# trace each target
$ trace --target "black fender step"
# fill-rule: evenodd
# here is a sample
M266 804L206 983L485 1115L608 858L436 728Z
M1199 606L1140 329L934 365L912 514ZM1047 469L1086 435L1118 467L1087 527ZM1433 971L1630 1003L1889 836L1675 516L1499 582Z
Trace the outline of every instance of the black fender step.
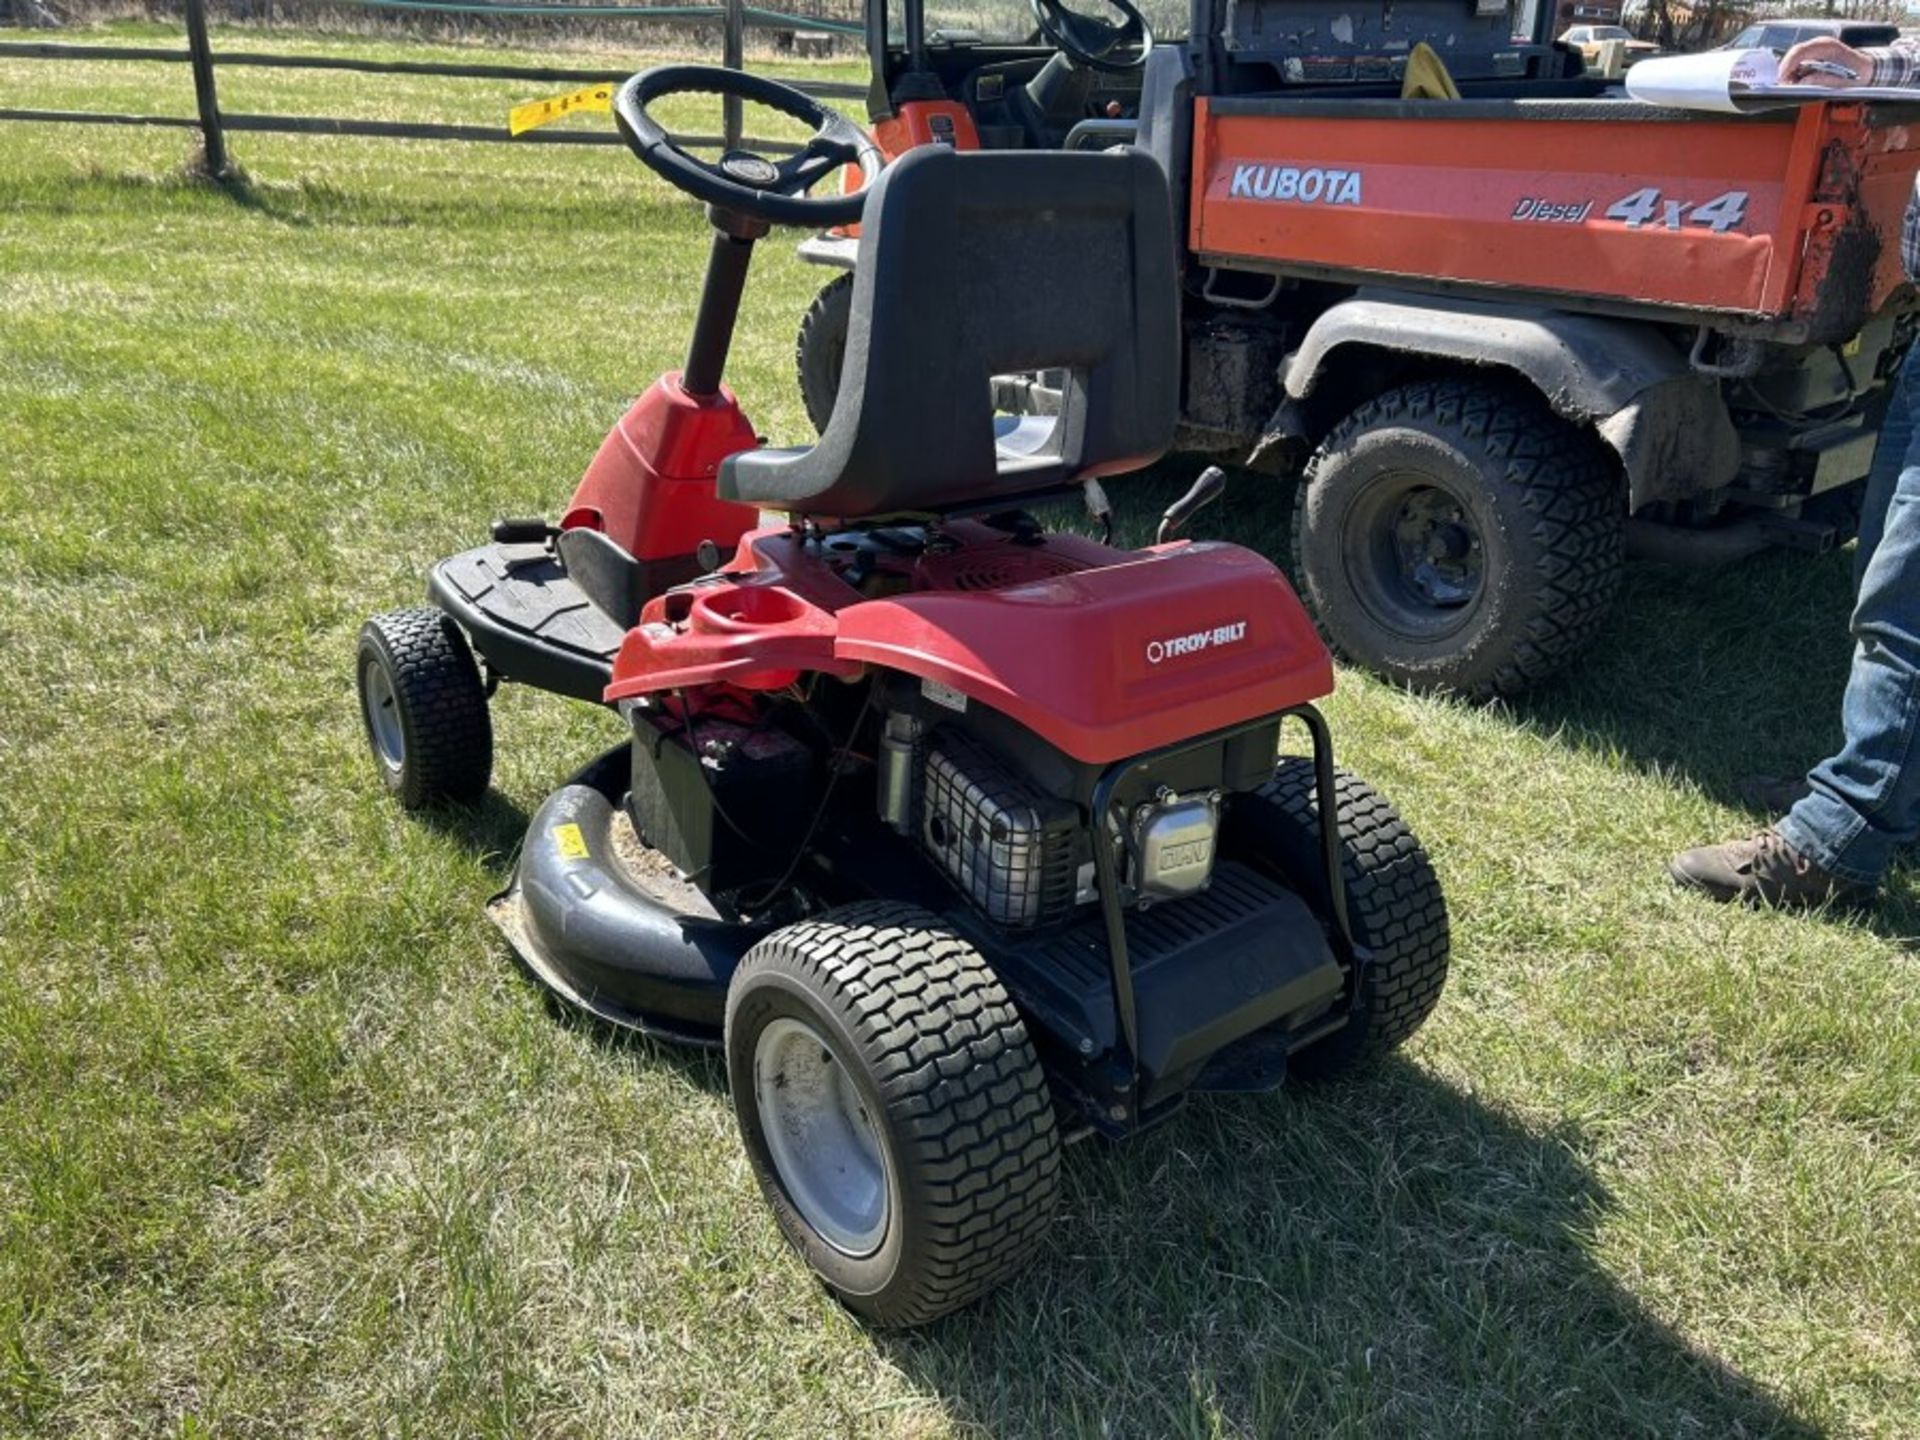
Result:
M545 543L488 544L444 559L431 570L428 586L429 598L459 624L492 673L508 680L595 703L601 703L625 629L591 602Z

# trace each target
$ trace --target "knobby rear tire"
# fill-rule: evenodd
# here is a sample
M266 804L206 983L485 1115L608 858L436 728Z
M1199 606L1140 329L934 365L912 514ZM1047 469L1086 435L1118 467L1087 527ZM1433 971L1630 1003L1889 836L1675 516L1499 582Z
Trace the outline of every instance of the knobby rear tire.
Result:
M1054 1207L1059 1172L1059 1145L1050 1091L1024 1025L1003 987L974 947L917 907L878 901L847 906L775 931L749 950L730 985L724 1043L735 1109L752 1168L786 1238L844 1304L873 1323L893 1327L921 1325L968 1303L1019 1271L1036 1250ZM818 1033L860 1086L865 1112L874 1117L891 1182L890 1217L877 1251L858 1257L835 1247L802 1214L771 1155L756 1095L755 1055L760 1032L781 1016L800 1019Z
M1479 700L1519 693L1561 670L1596 636L1612 610L1623 567L1625 502L1617 461L1595 435L1555 416L1540 397L1513 383L1450 379L1407 384L1372 399L1335 427L1314 454L1292 519L1292 555L1304 598L1331 645L1344 659L1402 684ZM1415 486L1449 497L1475 539L1482 574L1475 599L1455 609L1425 603L1393 569L1381 525L1391 519L1389 491Z
M1290 1057L1289 1069L1304 1076L1325 1077L1355 1069L1400 1046L1425 1022L1444 990L1450 956L1450 928L1444 894L1426 851L1388 801L1357 777L1336 770L1336 800L1348 916L1357 942L1372 954L1345 1026ZM1235 798L1227 823L1229 843L1276 870L1329 917L1319 819L1319 796L1314 763L1303 757L1283 757L1269 782L1253 793Z

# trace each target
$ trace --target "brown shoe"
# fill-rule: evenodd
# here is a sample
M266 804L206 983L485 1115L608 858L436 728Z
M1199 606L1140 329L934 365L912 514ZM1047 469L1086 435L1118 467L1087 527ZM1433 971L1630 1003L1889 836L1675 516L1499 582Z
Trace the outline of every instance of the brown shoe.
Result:
M1829 903L1858 904L1870 898L1869 888L1829 873L1793 849L1775 830L1765 829L1746 839L1687 850L1670 861L1669 870L1676 883L1722 902L1740 900L1747 904L1777 907L1813 907Z
M1789 811L1810 793L1811 787L1805 776L1784 776L1754 775L1741 781L1738 792L1741 800L1748 808L1764 814L1779 816Z

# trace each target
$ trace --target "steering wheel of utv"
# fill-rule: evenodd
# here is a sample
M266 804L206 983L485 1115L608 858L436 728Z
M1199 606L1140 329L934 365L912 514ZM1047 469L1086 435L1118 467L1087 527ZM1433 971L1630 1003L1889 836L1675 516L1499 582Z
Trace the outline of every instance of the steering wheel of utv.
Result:
M618 90L614 104L618 128L641 161L674 186L714 206L772 224L827 228L858 222L868 189L885 163L876 143L858 127L819 101L784 83L722 67L668 64L632 75ZM797 153L775 162L746 149L732 149L712 163L695 157L676 143L648 110L651 102L678 94L702 94L741 99L767 107L813 127L813 134ZM806 199L800 192L849 163L860 166L863 188L850 194Z
M1107 73L1122 73L1142 67L1153 47L1153 37L1147 20L1131 0L1104 0L1107 5L1122 17L1118 25L1068 9L1062 0L1028 0L1037 23L1046 40L1077 63ZM1133 54L1115 60L1114 53L1137 46Z

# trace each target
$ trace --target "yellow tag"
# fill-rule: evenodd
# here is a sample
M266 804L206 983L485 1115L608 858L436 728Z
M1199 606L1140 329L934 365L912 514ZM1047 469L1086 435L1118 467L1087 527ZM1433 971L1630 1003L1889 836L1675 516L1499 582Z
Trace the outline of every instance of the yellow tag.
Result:
M1858 355L1862 349L1862 336L1857 334L1840 348L1842 355L1849 357Z
M551 833L562 856L568 859L580 859L587 858L589 851L580 828L576 823L567 823L553 827Z
M1401 99L1459 100L1461 96L1454 81L1441 58L1425 41L1413 45L1405 67Z
M610 113L612 106L613 85L609 82L586 87L569 94L549 99L526 102L512 107L509 114L509 135L517 135L572 113L581 112Z

